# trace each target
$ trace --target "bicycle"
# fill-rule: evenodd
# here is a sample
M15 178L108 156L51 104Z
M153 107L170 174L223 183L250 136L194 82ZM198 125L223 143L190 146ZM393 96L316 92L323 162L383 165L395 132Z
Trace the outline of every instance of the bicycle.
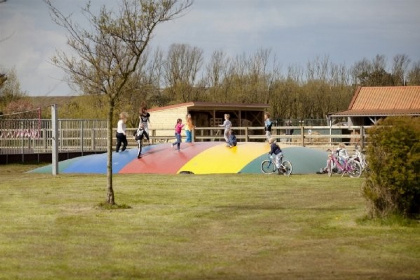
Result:
M263 160L261 164L261 169L262 173L267 174L272 174L278 172L278 170L275 163L275 157L268 155L269 159ZM289 177L293 170L293 167L290 161L282 159L280 167L283 174L284 175Z
M333 173L341 173L342 177L345 174L349 174L349 176L353 178L357 178L361 176L362 170L360 163L352 158L345 159L343 164L341 164L337 156L332 152L331 152L328 157L327 166L327 172L329 177L331 177Z
M362 170L363 171L367 169L368 165L366 160L366 156L358 149L360 149L358 145L356 145L355 149L355 153L352 157L352 158L360 163Z

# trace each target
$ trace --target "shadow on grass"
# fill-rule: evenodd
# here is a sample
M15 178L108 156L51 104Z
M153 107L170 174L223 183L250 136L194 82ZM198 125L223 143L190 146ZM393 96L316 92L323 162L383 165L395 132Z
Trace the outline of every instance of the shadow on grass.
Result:
M216 208L230 210L286 210L284 209L296 210L309 211L307 210L320 211L344 211L358 209L355 207L303 207L305 208L299 207L285 207L273 204L273 205L266 204L262 205L258 205L252 204L254 205L238 205L218 206L214 207Z
M110 204L106 202L102 202L95 206L96 209L109 210L111 210L132 209L132 207L128 205L124 204L118 205L120 204Z

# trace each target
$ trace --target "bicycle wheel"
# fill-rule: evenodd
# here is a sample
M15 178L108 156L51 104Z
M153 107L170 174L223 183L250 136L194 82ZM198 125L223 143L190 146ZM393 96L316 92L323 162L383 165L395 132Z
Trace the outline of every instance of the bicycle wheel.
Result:
M290 161L286 160L282 162L282 166L283 166L285 170L284 175L288 176L292 173L293 169L293 167Z
M261 169L262 173L267 174L271 174L275 172L276 172L276 168L274 164L269 160L264 160L261 164Z
M361 164L357 161L352 159L350 159L347 164L347 171L350 177L355 178L361 177L360 176L362 172Z

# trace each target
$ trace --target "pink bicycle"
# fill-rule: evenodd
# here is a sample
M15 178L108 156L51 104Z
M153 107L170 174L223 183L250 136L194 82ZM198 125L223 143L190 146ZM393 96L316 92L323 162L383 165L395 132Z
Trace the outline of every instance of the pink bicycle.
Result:
M344 159L344 162L340 162L337 155L331 151L330 152L329 156L328 154L327 168L328 176L333 176L331 175L335 173L344 176L344 174L349 174L349 176L353 178L357 178L361 176L362 170L360 163L352 158Z

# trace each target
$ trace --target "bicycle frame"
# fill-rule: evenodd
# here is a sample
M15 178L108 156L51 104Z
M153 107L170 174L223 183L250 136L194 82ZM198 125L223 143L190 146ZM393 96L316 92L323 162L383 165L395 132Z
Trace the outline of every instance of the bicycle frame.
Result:
M360 151L356 149L355 151L355 155L352 156L353 159L358 161L360 164L362 168L362 170L366 169L367 165L366 159L364 154L360 152Z
M340 164L340 163L337 157L332 154L330 154L329 157L329 165L331 160L332 161L335 167L339 168L341 171L345 171L346 170L346 166L345 166L347 162L347 161L346 159L345 164L344 166Z
M347 173L351 175L353 175L349 173L352 173L354 171L352 166L348 164L350 160L351 159L344 159L344 164L341 164L337 156L335 156L332 152L329 154L328 165L330 169L331 167L331 172L330 170L329 175L333 173L333 171L332 171L334 167L338 168L341 172L342 176ZM333 165L330 164L333 163Z
M275 162L275 158L276 157L268 155L269 159L265 160L261 163L261 169L263 173L268 174L277 173L275 172L279 170L278 169ZM292 173L293 169L293 167L289 160L283 160L283 156L280 160L280 167L282 171L283 169L284 175L288 176Z

